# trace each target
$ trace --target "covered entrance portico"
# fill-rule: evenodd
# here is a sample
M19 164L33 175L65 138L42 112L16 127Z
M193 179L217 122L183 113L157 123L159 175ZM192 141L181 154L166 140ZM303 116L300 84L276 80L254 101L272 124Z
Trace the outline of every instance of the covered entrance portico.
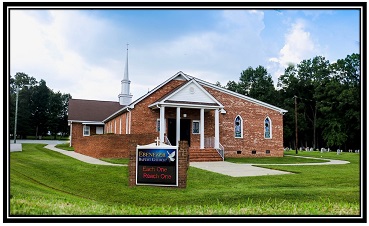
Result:
M165 143L165 133L167 133L168 137L172 144L175 145L182 139L188 139L190 146L194 143L191 139L191 135L195 134L199 136L199 149L205 149L205 131L208 133L214 134L214 148L219 149L219 115L224 106L219 102L201 86L194 80L190 80L179 88L170 93L161 99L150 105L149 107L153 109L159 109L159 120L160 124L159 128L160 134L160 141ZM205 114L214 115L212 119L208 119L209 121L213 121L212 125L205 125ZM167 121L168 126L165 125ZM192 112L189 115L188 112Z
M219 148L219 117L220 109L207 109L203 108L195 109L197 108L189 109L188 107L170 106L161 105L163 106L158 106L160 109L160 117L159 121L160 125L160 141L165 143L165 133L167 137L172 145L176 145L181 140L187 140L189 145L196 146L195 142L191 141L191 137L199 136L199 148L204 150L205 146L205 132L207 125L209 124L205 125L205 112L214 115L213 121L214 125L209 125L208 130L214 128L212 134L214 134L214 148L217 149ZM173 112L173 108L175 111L175 116L173 119L171 112ZM191 110L192 114L190 115L187 113L181 113L183 112L187 112ZM168 111L170 116L166 116ZM196 128L192 127L196 126Z

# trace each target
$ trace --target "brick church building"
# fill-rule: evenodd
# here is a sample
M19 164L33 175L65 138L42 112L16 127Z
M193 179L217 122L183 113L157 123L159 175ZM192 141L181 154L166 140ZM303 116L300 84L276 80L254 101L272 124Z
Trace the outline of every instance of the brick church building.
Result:
M145 144L154 142L154 138L158 137L162 143L177 145L179 140L188 140L191 161L221 160L225 157L264 157L268 156L283 157L283 115L287 111L277 107L217 86L208 82L186 74L181 71L170 77L143 96L132 102L132 95L130 95L130 82L128 76L128 51L124 77L121 83L121 92L119 96L119 102L110 102L79 100L70 100L69 117L69 122L71 126L71 145L75 147L76 151L96 157L109 156L109 148L102 148L108 139L112 143L112 138L106 134L115 135L118 144L108 145L114 153L120 152L119 157L128 157L128 150L123 150L126 142L133 139L138 144ZM83 112L92 115L98 112L97 108L104 108L105 112L100 114L99 118L86 120ZM94 105L94 110L81 111L77 102ZM99 154L87 152L83 149L105 149ZM98 133L104 135L92 136ZM105 115L102 120L101 115Z

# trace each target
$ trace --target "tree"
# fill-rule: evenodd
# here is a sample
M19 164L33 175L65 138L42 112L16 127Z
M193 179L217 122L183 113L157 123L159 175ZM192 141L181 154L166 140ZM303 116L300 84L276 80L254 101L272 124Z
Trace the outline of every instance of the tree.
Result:
M52 92L47 86L45 81L41 79L38 86L34 87L34 91L32 97L31 105L32 111L31 115L32 123L36 137L46 135L48 132L48 128L50 109L49 103Z
M267 69L262 66L258 66L257 68L253 69L252 67L248 67L247 69L242 71L240 77L239 82L229 81L226 87L228 89L241 94L246 95L264 102L272 104L276 104L276 99L277 91L275 90L272 78L270 74L268 74Z
M339 146L343 145L359 149L361 142L361 125L360 121L361 115L361 105L360 101L361 97L360 78L360 54L353 54L348 56L344 59L340 59L335 63L331 64L331 76L329 80L325 82L324 87L320 91L322 96L323 96L320 110L323 114L323 119L320 123L324 129L322 134L324 139L330 145Z
M33 86L37 84L36 78L31 77L26 74L22 72L17 72L14 77L10 77L9 82L9 129L10 133L14 134L15 111L16 99L16 93L18 88L18 105L17 128L17 133L21 138L25 136L29 133L31 129L30 124L30 114L31 110L29 104L32 91L32 87L25 87L25 85L29 85Z

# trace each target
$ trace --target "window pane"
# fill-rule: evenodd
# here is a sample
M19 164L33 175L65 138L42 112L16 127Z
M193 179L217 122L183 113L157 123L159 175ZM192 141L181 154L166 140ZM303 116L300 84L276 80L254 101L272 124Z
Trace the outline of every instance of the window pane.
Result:
M199 133L199 122L198 121L194 121L193 124L193 129L192 133L196 134Z
M235 137L237 138L241 138L242 136L242 121L240 117L241 116L237 116L235 120Z
M269 118L266 118L265 120L264 135L265 138L269 138L271 137L270 134L270 123Z

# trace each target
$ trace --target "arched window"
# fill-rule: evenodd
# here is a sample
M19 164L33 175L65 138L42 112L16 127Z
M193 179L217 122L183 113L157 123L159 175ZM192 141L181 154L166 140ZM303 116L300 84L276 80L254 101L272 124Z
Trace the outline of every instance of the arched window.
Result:
M272 126L271 119L268 117L266 117L264 121L264 138L267 139L271 139L272 137L272 129L271 124Z
M242 116L237 115L234 121L234 130L235 138L243 138L243 121L241 117Z

